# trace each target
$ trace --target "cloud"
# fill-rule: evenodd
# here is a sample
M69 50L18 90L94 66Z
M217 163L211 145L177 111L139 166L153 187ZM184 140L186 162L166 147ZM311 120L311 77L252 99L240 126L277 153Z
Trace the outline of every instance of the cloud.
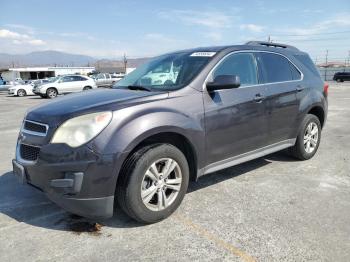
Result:
M6 29L0 29L0 38L11 39L29 39L29 36L25 34L20 34L16 32L11 31Z
M162 11L158 13L159 17L188 25L198 26L202 26L214 29L217 28L228 28L232 26L232 22L234 18L233 16L217 11L205 11L183 10L169 10L167 11Z
M334 17L332 17L317 23L315 23L309 26L302 27L282 28L275 31L279 32L283 32L283 34L287 35L305 37L307 38L310 35L326 33L330 28L334 31L340 31L346 29L348 29L350 25L350 12L346 13L341 13ZM333 29L336 28L336 30Z
M36 29L30 26L19 24L6 24L3 26L7 27L17 29L21 31L23 31L27 33L28 34L34 34L36 31Z
M260 33L264 31L264 27L262 26L261 26L254 24L243 24L239 26L240 30L246 30L256 33Z
M21 34L17 32L12 31L5 29L0 29L0 39L10 41L14 44L18 45L23 44L27 44L35 46L41 46L46 44L43 40L37 39L34 38L26 34Z
M29 44L37 46L44 45L46 44L46 42L42 40L38 39L35 39L27 41Z

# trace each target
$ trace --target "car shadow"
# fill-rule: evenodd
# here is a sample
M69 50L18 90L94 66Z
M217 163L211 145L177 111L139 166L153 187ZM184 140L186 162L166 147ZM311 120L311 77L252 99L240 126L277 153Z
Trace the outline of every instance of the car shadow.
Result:
M92 220L68 213L53 203L41 192L28 185L21 185L11 171L9 171L0 176L0 213L1 213L19 222L25 223L34 226L56 230L71 232L75 234L86 233L96 235L101 235L101 228L105 226L117 228L131 228L145 226L135 221L130 218L116 205L114 215L112 218L104 220ZM191 193L235 177L244 175L246 173L262 167L269 164L273 161L289 161L290 158L281 153L277 153L216 172L199 178L197 182L191 182L187 193Z

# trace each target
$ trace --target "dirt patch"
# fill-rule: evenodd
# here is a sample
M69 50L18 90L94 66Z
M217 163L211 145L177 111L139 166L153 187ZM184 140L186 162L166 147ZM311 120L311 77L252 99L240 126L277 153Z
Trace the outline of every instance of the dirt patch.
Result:
M102 230L103 225L99 223L95 222L88 221L84 218L76 215L70 215L70 216L62 218L58 220L53 224L56 225L63 225L64 229L73 233L79 235L83 233L87 233L94 236L98 236L102 235L101 228Z
M80 222L76 222L67 224L67 229L68 229L74 233L80 235L78 234L84 233L88 233L95 236L99 236L102 234L101 231L102 225L98 223L93 223L85 221L78 221Z

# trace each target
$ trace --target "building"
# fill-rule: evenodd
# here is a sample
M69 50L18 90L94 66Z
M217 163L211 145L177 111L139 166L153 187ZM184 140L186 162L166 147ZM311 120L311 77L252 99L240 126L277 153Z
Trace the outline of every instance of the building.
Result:
M69 74L79 74L86 75L91 72L95 71L95 67L28 67L24 68L18 68L0 69L0 75L4 81L12 81L17 79L28 80L40 79L57 76Z

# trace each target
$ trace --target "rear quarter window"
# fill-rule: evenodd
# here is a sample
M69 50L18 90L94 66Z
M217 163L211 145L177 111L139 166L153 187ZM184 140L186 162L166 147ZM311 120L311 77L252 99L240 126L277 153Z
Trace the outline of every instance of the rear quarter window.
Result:
M307 54L294 55L294 57L301 63L316 76L320 77L320 74L315 65L311 59Z

